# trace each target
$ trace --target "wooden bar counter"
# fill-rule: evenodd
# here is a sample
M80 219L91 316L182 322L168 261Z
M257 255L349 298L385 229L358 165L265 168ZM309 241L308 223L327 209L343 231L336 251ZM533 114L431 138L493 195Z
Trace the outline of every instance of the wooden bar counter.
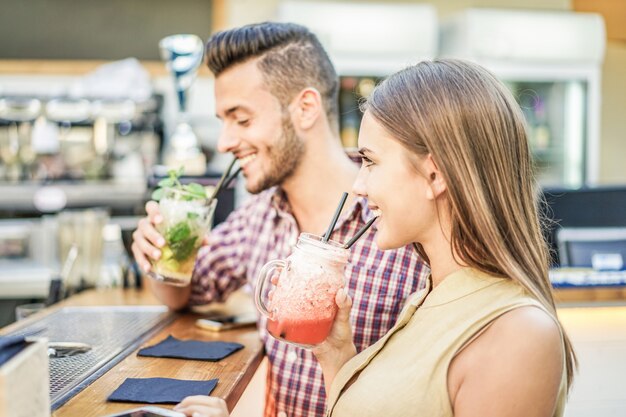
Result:
M52 413L52 417L99 417L137 407L144 404L106 402L106 398L127 378L141 378L160 377L195 380L206 380L218 378L219 382L211 395L223 398L232 410L261 362L263 357L263 345L254 327L218 332L201 329L193 324L200 315L190 312L180 314L169 324L142 343L139 348L123 359L91 384ZM169 335L182 339L236 342L243 344L244 348L226 358L216 362L162 358L139 357L135 354L141 348L158 343ZM147 290L119 289L91 290L74 296L27 319L29 321L34 321L60 308L68 306L101 306L160 305L159 301ZM17 325L13 324L1 330L0 335L17 329ZM172 405L158 405L165 408L172 408Z

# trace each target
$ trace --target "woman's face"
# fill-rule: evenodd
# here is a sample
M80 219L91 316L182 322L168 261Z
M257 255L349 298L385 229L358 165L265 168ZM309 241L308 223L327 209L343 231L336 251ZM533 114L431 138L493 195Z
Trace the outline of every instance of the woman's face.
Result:
M355 193L367 198L369 206L379 218L377 224L376 243L380 249L398 248L414 242L423 242L438 224L438 220L435 203L432 197L432 191L425 175L417 171L426 159L413 154L390 135L372 115L366 112L363 118L358 139L359 151L363 159L361 169L353 187Z

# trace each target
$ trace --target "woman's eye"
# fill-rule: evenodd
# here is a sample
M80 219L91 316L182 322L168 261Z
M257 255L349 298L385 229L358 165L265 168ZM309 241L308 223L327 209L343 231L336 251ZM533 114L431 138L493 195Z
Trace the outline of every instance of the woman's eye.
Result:
M362 166L364 167L368 167L374 164L373 163L370 158L368 158L364 156L362 156Z
M243 126L247 126L249 124L250 120L249 119L245 119L243 120L239 120L238 119L237 124Z

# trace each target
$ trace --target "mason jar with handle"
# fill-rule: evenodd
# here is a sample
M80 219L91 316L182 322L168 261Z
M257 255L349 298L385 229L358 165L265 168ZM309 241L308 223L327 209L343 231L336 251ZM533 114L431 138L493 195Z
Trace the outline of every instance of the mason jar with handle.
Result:
M255 292L255 300L257 308L267 319L267 330L274 338L303 347L310 348L324 341L327 337L332 327L337 310L335 299L336 292L345 286L345 278L344 271L349 259L349 250L344 248L341 244L333 241L323 242L321 236L303 233L299 237L294 251L287 259L270 261L260 271Z

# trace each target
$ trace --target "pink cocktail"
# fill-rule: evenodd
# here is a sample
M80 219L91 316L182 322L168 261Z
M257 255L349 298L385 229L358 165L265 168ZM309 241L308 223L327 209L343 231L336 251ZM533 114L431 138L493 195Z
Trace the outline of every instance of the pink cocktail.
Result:
M336 242L322 242L320 237L308 234L302 234L294 251L286 260L271 261L262 269L257 285L256 297L257 306L263 315L267 315L267 330L274 338L309 348L324 341L330 332L337 310L335 295L345 285L344 270L348 261L349 251ZM267 289L272 285L270 281L273 276L278 276L278 281L273 290L273 296L269 299Z
M333 323L334 317L323 319L298 320L286 318L278 321L268 319L267 328L268 332L276 338L292 342L303 345L315 345L321 343L327 338Z

